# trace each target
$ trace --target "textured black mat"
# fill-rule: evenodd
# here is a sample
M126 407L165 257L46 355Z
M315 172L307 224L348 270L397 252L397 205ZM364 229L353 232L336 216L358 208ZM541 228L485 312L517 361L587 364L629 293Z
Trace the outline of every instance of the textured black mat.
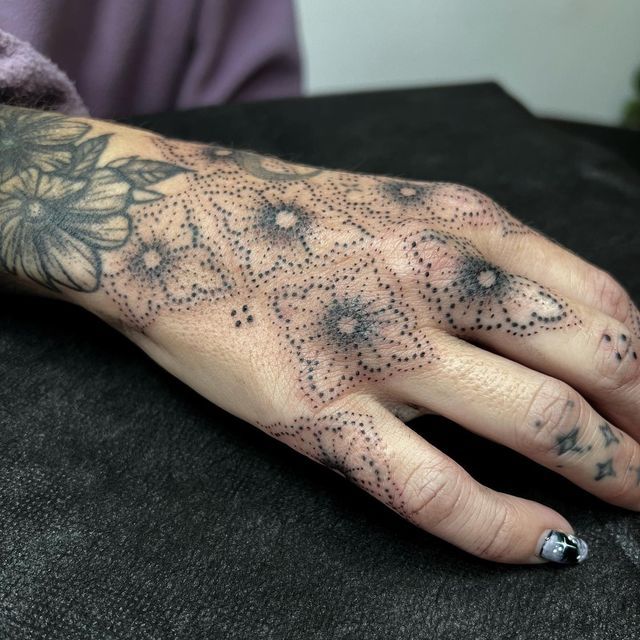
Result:
M413 425L487 484L551 505L568 517L591 544L592 559L576 568L498 566L478 560L414 528L342 480L212 406L157 367L119 335L83 311L52 302L0 297L0 638L5 639L324 639L398 638L479 639L625 639L637 637L640 626L640 516L611 507L516 454L482 440L445 421L429 418ZM139 119L137 123L174 136L242 145L312 163L409 177L463 182L486 191L529 222L615 274L638 297L640 293L640 175L612 152L562 133L535 119L493 84L232 106Z

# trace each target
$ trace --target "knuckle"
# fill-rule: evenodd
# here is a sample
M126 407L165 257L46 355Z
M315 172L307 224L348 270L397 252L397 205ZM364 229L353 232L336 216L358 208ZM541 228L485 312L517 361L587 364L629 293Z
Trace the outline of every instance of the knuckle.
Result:
M491 518L483 528L483 535L478 539L478 543L471 549L474 554L484 559L496 562L505 562L511 557L513 550L517 545L518 531L518 514L516 508L507 501L502 500L497 502L492 514Z
M623 322L625 321L628 314L629 304L629 296L623 287L608 273L599 269L596 269L591 279L596 298L603 310L609 315Z
M378 250L383 264L402 280L413 280L424 277L425 273L430 273L432 278L437 280L443 287L448 282L457 265L464 248L462 241L452 235L443 233L419 220L414 219L403 222L401 226L394 225L381 234L378 240Z
M599 379L601 388L607 391L614 392L621 392L634 394L638 393L640 386L640 367L636 360L624 360L620 361L615 358L606 358L606 363L598 368Z
M405 511L408 518L418 524L427 523L432 526L436 526L450 518L455 512L462 493L462 484L459 472L453 463L435 463L424 460L418 462L412 469L403 484L401 492Z
M564 382L550 378L545 380L534 393L524 421L524 427L519 431L524 442L516 443L525 450L545 456L560 450L564 453L579 452L579 447L570 447L572 430L576 429L581 419L584 408L584 402L577 392Z
M492 199L483 193L477 190L467 186L455 183L441 183L436 190L434 195L437 203L442 209L449 210L460 211L469 215L473 215L479 217L498 206Z
M637 392L640 387L640 360L634 355L635 349L628 330L622 326L616 328L609 326L602 332L598 331L598 350L595 366L595 371L599 387L607 392ZM625 336L624 341L620 336Z

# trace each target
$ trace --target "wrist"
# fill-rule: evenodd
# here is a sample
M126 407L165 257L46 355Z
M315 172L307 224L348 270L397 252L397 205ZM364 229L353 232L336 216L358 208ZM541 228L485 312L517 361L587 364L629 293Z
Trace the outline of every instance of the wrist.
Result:
M134 212L137 204L163 199L166 194L158 187L185 172L181 166L163 161L152 136L143 132L95 121L3 106L0 110L0 143L5 151L0 157L0 285L21 291L63 298L90 306L94 295L102 290L106 262L112 253L120 251L127 243L132 233Z

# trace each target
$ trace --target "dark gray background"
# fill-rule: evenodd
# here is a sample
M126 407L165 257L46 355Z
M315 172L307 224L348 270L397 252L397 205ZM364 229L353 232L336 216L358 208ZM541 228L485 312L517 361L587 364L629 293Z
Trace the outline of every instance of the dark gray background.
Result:
M611 507L519 455L478 438L439 418L420 419L411 425L493 487L540 501L561 511L590 542L592 557L579 568L501 566L478 560L414 528L346 482L216 408L164 372L116 332L82 310L52 301L0 297L0 638L13 639L335 638L624 639L637 637L640 620L640 515ZM640 293L639 255L640 175L620 154L538 121L494 85L487 85L355 95L230 106L138 119L134 122L170 135L245 146L320 165L409 177L462 182L487 192L525 220L616 275L637 298Z

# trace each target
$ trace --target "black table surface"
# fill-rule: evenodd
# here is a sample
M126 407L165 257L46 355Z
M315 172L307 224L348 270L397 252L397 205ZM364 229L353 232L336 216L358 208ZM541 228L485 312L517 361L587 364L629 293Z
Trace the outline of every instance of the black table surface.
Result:
M429 416L410 425L468 468L482 483L544 503L562 512L591 543L592 557L579 568L501 566L474 558L413 527L345 481L215 407L156 366L123 337L82 310L51 301L3 297L0 308L0 636L5 639L323 639L327 638L622 639L640 638L640 516L608 505L516 453L481 439L444 420ZM637 167L612 147L576 136L535 118L493 83L463 86L300 99L220 107L134 119L134 123L172 136L244 146L313 164L413 178L462 182L487 192L521 218L616 275L637 298L640 294L640 175Z

